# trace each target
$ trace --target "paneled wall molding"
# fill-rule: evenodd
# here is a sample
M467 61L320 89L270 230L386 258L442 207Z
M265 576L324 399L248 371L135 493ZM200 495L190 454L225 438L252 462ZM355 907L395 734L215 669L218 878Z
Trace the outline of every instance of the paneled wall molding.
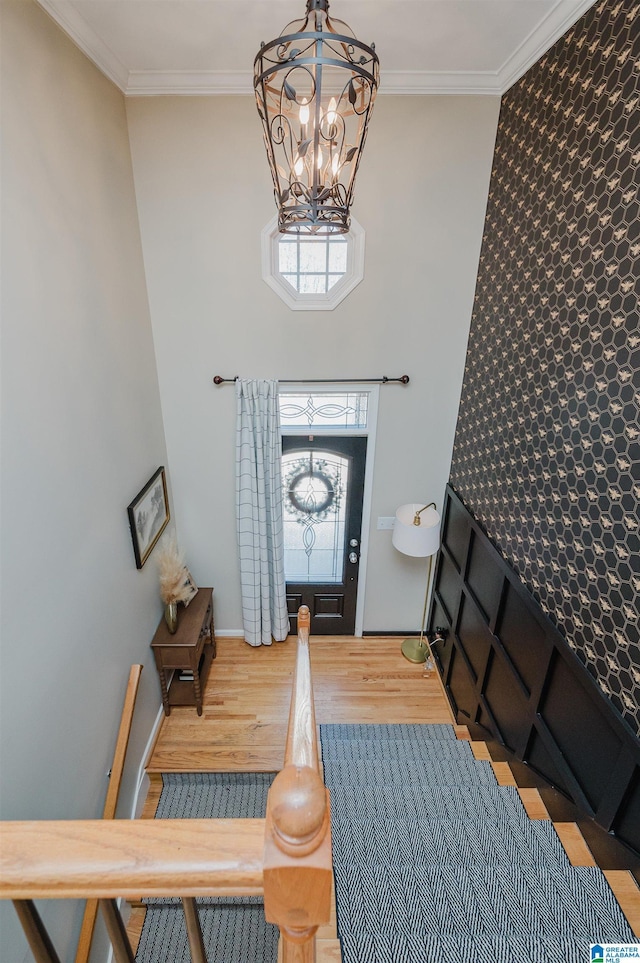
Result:
M640 740L612 705L548 616L544 613L453 488L448 485L443 512L442 547L437 564L428 629L447 629L432 646L457 722L480 727L569 798L582 811L640 856Z

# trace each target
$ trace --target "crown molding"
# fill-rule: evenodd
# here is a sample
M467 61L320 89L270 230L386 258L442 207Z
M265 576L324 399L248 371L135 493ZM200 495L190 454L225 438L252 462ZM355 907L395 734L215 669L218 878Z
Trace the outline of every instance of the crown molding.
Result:
M253 95L253 73L240 71L130 71L125 93L129 96L181 95L186 96ZM381 71L379 94L396 95L451 94L486 94L501 95L497 73L485 72Z
M126 93L129 79L129 70L120 60L110 47L106 45L71 4L65 0L36 0L42 9L49 15L87 57L110 80L124 93Z
M483 72L463 71L381 71L379 94L396 95L484 95L488 94L501 95L496 72L487 71Z
M180 95L185 96L240 95L253 95L253 73L249 70L222 71L214 70L205 71L173 70L160 71L148 70L139 71L132 70L129 74L128 83L125 93L130 96Z
M68 0L36 0L39 4L91 61L127 96L192 96L253 95L252 73L250 69L226 71L158 70L137 70L127 68L113 51L100 38ZM380 95L502 95L573 25L596 0L573 0L570 4L557 0L556 4L497 72L453 71L449 72L381 70Z
M527 70L541 58L577 21L597 0L574 0L569 11L560 1L534 29L505 63L497 74L502 95L521 78Z

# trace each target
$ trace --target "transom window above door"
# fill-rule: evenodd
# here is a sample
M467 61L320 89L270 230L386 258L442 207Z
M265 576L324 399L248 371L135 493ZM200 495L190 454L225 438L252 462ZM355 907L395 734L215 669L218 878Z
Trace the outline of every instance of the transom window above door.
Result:
M303 431L313 428L315 432L319 429L344 430L355 429L366 430L368 423L370 393L366 391L338 391L316 392L281 389L279 393L280 420L282 429L299 429Z
M292 310L333 310L364 277L364 231L352 217L350 232L346 233L317 237L310 233L302 233L298 235L286 235L278 232L277 217L273 217L262 233L262 257L263 279Z

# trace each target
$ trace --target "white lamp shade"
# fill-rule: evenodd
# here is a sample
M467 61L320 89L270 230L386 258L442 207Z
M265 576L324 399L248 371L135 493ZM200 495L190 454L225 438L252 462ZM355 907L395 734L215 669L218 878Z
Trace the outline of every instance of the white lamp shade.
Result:
M440 543L440 515L432 506L423 510L419 516L420 524L414 526L414 519L417 512L424 508L424 503L410 503L402 506L397 510L394 523L392 542L395 548L404 554L415 557L427 557L437 553Z

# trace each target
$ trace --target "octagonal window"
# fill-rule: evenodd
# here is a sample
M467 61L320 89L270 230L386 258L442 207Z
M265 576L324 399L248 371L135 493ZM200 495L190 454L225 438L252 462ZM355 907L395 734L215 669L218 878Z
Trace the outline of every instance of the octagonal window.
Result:
M262 233L263 279L293 310L331 310L345 298L362 279L364 274L364 230L352 219L350 231L346 234L339 234L317 237L312 234L286 235L278 232L277 217L273 217Z

